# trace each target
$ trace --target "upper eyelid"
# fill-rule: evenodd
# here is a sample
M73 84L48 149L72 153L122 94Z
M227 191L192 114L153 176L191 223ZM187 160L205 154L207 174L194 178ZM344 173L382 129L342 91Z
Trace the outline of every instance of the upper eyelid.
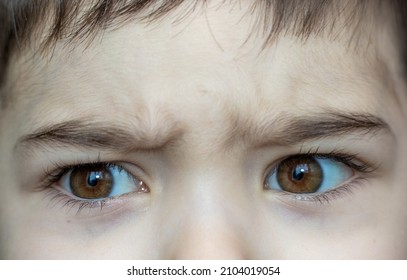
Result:
M332 157L326 154L319 155L315 156L318 158L327 159L331 159L344 164L351 168L364 173L370 173L374 171L379 167L375 164L373 163L368 163L363 160L361 160L359 156L356 154L347 154L337 153L339 154L334 154ZM357 160L360 163L356 163Z
M62 166L59 170L60 172L59 171L60 176L64 176L65 175L70 171L77 168L91 167L95 167L104 166L109 168L110 167L116 167L118 168L120 172L125 171L128 175L138 179L139 176L140 178L140 175L136 175L121 164L118 162L109 162L99 161L101 162L97 162L81 163L72 165Z
M125 170L127 174L132 176L132 177L140 180L145 181L142 174L136 175L134 174L118 162L110 161L112 162L98 161L90 161L88 162L77 162L73 164L69 164L65 165L58 163L54 163L53 167L49 170L44 170L41 182L43 182L36 189L40 191L49 188L69 172L75 168L77 168L95 165L106 165L117 166L121 169Z
M344 164L351 168L355 168L355 170L361 172L365 173L369 173L374 171L378 168L377 165L372 163L363 161L358 158L358 155L339 152L334 151L325 153L321 153L309 151L307 152L301 152L297 154L292 154L279 159L269 164L265 171L263 176L264 180L275 172L280 164L284 161L292 157L309 157L309 156L317 158L326 159L330 159ZM352 164L352 159L353 161L357 160L361 161L361 165Z

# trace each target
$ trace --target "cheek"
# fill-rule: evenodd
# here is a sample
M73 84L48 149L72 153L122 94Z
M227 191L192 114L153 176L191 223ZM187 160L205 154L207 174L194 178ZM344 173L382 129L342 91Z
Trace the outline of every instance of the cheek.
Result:
M351 229L338 233L330 231L302 229L298 230L296 235L288 232L281 241L281 244L286 244L280 248L281 255L278 258L285 259L346 259L350 260L357 259L405 259L407 256L405 245L401 246L399 240L394 240L394 232L390 230L378 231L375 226L364 229ZM274 252L277 249L273 248Z
M147 221L136 216L132 215L131 219L124 220L120 223L115 223L110 220L103 222L92 223L87 221L82 222L74 219L58 219L54 221L45 215L43 215L40 220L46 220L47 225L37 221L15 224L14 227L8 229L2 244L5 245L2 249L2 257L6 259L154 259L160 254L157 248L156 231L152 228L153 220ZM18 217L11 217L12 220ZM25 212L25 216L30 215Z

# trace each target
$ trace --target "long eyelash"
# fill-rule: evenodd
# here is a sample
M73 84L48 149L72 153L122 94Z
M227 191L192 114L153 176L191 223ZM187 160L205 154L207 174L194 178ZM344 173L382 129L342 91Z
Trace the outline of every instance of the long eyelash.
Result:
M304 158L309 157L314 157L318 159L330 159L342 163L355 170L364 173L371 173L378 169L378 165L374 163L367 163L359 159L359 154L351 154L342 152L339 150L334 150L330 152L326 153L319 153L318 148L314 150L309 150L304 153L300 153L294 157L300 158L303 156Z
M98 161L78 162L73 163L75 164L65 165L61 165L55 161L52 167L48 169L43 171L44 177L41 185L37 189L42 190L49 188L55 183L59 181L63 176L71 170L76 168L93 167L98 167L103 166L107 168L113 167L117 167L121 171L126 169L122 166L113 162L103 162L96 160Z
M59 163L54 162L52 168L44 171L45 176L41 183L36 190L41 191L48 190L47 196L53 204L52 206L56 206L57 204L62 205L63 208L67 206L69 211L73 208L77 208L77 214L83 210L87 208L100 208L101 211L107 203L116 198L106 198L94 200L87 200L74 198L55 188L52 186L56 183L65 175L71 170L76 168L91 167L95 166L99 167L102 165L107 168L111 167L115 167L120 170L126 170L122 166L116 163L110 162L103 162L96 160L97 161L79 162L75 162L74 164L61 166Z

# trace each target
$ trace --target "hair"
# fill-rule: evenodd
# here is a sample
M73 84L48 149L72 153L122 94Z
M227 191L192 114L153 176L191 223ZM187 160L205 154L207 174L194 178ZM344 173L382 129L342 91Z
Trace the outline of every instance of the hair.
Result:
M45 52L51 49L58 41L70 42L92 40L99 32L112 28L116 28L125 23L132 20L149 23L154 22L182 5L186 13L195 11L199 5L205 6L209 0L184 1L180 0L28 0L0 0L0 88L6 75L8 64L11 56L35 44L38 52ZM249 13L258 13L255 18L256 24L265 33L266 43L274 40L279 34L290 34L302 39L306 39L314 34L318 34L334 26L339 17L347 16L342 22L348 30L352 26L358 26L362 17L370 11L372 7L379 12L385 8L390 11L394 17L400 52L403 60L402 65L407 75L407 0L345 0L341 1L333 0L254 0Z

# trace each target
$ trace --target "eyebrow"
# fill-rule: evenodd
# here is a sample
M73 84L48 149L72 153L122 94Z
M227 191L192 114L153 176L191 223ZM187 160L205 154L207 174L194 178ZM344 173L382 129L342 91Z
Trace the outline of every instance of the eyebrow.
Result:
M128 127L121 124L113 124L98 122L92 122L80 120L71 120L64 122L42 127L31 133L21 137L17 142L15 146L15 150L22 148L30 148L41 147L47 149L51 146L62 147L73 147L85 149L90 149L107 150L124 153L133 152L139 150L150 151L154 151L162 149L167 146L178 137L182 135L181 129L174 124L169 124L159 129L152 128L132 129L132 126Z
M132 129L126 128L122 125L115 125L97 122L88 122L80 120L74 120L43 127L31 133L20 138L14 149L40 147L47 149L51 147L73 147L81 149L90 149L109 150L124 153L135 151L154 151L161 150L182 137L183 131L175 124L167 126L163 129ZM230 136L227 141L228 145L239 140L259 146L286 146L298 144L317 139L347 135L354 133L364 136L366 135L373 136L379 131L386 132L394 136L388 124L378 117L368 114L340 113L330 113L302 116L279 116L271 122L264 121L258 124L246 125L246 129L237 123L234 130L229 132Z
M389 126L385 121L378 117L370 114L352 113L341 113L337 112L333 113L323 113L311 115L297 116L280 116L275 118L271 123L265 119L258 125L246 123L246 129L232 136L236 140L230 139L234 141L241 139L246 143L255 143L256 146L266 146L270 145L283 146L288 146L303 143L309 141L325 138L330 138L344 136L352 134L363 136L374 136L379 132L385 132L389 134L394 138L394 134Z

